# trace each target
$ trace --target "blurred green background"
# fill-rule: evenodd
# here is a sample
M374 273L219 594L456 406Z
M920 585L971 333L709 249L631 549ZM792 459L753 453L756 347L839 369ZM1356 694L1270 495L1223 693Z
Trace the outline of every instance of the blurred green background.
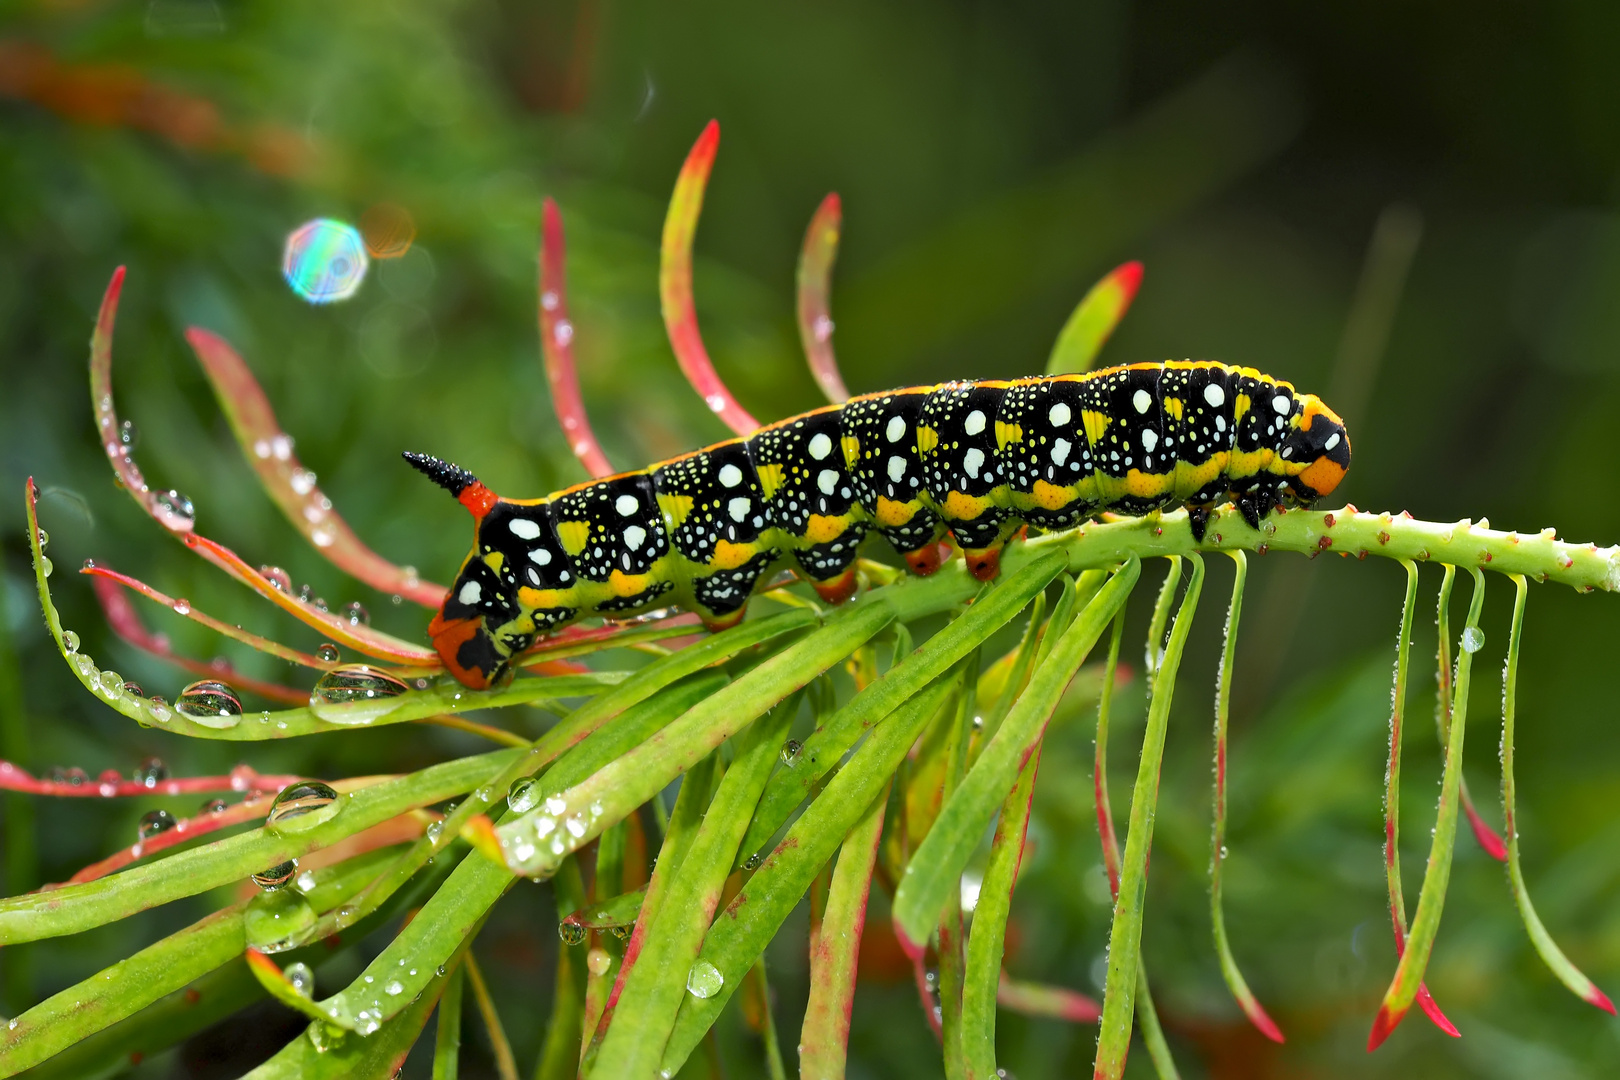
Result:
M1038 372L1070 306L1097 276L1129 257L1147 264L1142 294L1104 356L1114 362L1194 357L1249 364L1326 396L1350 421L1357 459L1341 494L1356 505L1610 542L1620 539L1615 416L1620 410L1620 71L1620 14L1611 5L1186 3L655 4L643 2L36 0L0 4L0 755L39 773L56 764L125 771L155 753L179 773L221 772L235 763L328 776L411 768L478 745L444 730L387 728L283 745L191 743L126 722L82 691L51 648L34 604L23 533L22 481L35 476L58 570L93 556L219 616L309 648L315 639L167 541L113 485L91 425L84 365L95 308L114 266L130 267L115 347L114 383L149 480L195 498L199 530L414 639L428 616L341 578L279 517L241 460L181 334L191 324L225 334L247 357L326 492L370 545L442 582L466 548L466 518L398 460L401 448L444 454L508 495L537 495L583 478L552 416L535 338L535 254L541 196L562 203L584 394L611 460L629 468L726 435L675 370L657 313L657 235L677 167L706 120L724 130L697 244L697 306L715 363L748 410L771 419L819 405L792 324L794 262L806 221L825 191L842 193L846 219L833 296L837 348L850 389ZM1464 836L1428 984L1465 1036L1452 1041L1415 1014L1375 1056L1362 1048L1393 960L1379 846L1389 676L1403 577L1395 565L1284 556L1254 560L1236 687L1226 910L1238 960L1291 1041L1276 1049L1247 1029L1225 991L1208 938L1209 705L1228 568L1216 558L1172 724L1144 948L1170 1038L1188 1076L1594 1077L1620 1072L1620 1025L1565 993L1527 945L1499 868ZM1613 727L1620 604L1539 586L1531 595L1520 697L1519 773L1527 875L1545 921L1579 965L1612 992L1620 990L1620 740ZM1074 711L1049 737L1008 964L1015 975L1095 990L1108 920L1090 799L1090 716ZM4 799L7 894L55 881L130 840L145 803ZM376 261L353 300L319 308L297 298L279 274L284 237L317 215L355 222L380 202L406 207L418 232L405 257ZM523 1061L541 1038L557 944L545 887L512 893L479 942ZM0 1012L14 1012L199 915L200 901L81 936L0 952ZM936 1076L940 1062L910 986L875 958L854 1012L852 1077ZM263 1007L135 1070L142 1076L235 1076L298 1029ZM1431 665L1415 674L1406 775L1407 901L1415 901L1437 781ZM1510 588L1494 577L1471 715L1471 786L1495 821L1497 680ZM100 662L170 697L189 678L111 638L85 579L58 572L56 603ZM1002 1016L1002 1060L1020 1080L1085 1073L1094 1030ZM791 1047L804 994L803 940L789 927L772 954L785 1042ZM150 606L147 623L196 656L224 655L265 678L287 674ZM1116 792L1128 793L1143 702L1134 685L1113 743ZM724 1039L731 1076L753 1075L758 1048L733 1018ZM1433 657L1431 569L1415 655ZM469 1030L469 1075L492 1075L487 1047Z

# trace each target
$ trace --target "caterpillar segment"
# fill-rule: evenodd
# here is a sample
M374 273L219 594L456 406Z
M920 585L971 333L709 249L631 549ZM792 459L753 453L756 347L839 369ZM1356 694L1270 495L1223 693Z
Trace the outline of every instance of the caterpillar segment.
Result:
M854 594L856 553L870 531L881 535L918 575L938 568L947 539L954 539L970 571L984 581L997 575L1002 546L1022 529L1065 531L1107 512L1134 516L1185 505L1194 539L1201 542L1213 507L1231 500L1252 528L1275 507L1306 505L1336 489L1349 467L1350 445L1342 420L1320 400L1249 368L1191 361L1129 365L1089 373L1005 381L962 381L861 396L638 471L596 480L533 501L498 498L468 471L425 455L405 454L411 464L454 495L476 519L476 540L429 632L448 669L467 686L483 689L508 677L512 661L548 632L589 615L617 618L671 603L698 614L711 630L736 624L760 579L790 560L825 600L839 603Z

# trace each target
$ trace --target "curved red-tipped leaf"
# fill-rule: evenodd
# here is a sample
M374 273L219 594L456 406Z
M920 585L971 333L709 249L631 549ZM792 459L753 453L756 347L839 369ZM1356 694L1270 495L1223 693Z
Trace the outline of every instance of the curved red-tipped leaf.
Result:
M701 337L693 301L692 248L706 186L718 147L720 132L718 122L711 120L698 138L681 169L667 213L662 238L659 282L662 312L669 340L683 372L711 410L737 435L747 437L761 426L737 401L716 373Z

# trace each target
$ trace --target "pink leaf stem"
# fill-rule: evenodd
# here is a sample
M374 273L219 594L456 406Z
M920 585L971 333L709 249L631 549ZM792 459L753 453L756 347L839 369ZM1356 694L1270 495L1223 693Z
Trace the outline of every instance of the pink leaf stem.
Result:
M841 229L841 199L834 191L826 196L815 212L805 234L797 274L797 313L800 336L811 372L827 398L832 404L841 404L850 397L841 375L832 343L834 324L830 315L830 279L837 252Z
M330 499L315 485L315 474L302 466L293 451L293 440L280 428L269 400L244 360L224 339L204 329L192 327L185 333L245 456L266 491L294 527L335 567L383 593L399 595L427 607L437 608L447 594L445 587L420 580L413 568L397 566L366 546L333 507Z
M678 176L663 228L659 280L662 313L669 339L683 373L708 406L738 436L747 437L759 429L760 423L740 406L716 372L701 338L693 298L692 247L706 186L717 151L720 134L718 122L712 119L697 139Z
M561 216L554 199L544 199L541 253L539 258L538 311L541 352L555 410L572 451L593 479L613 475L616 471L606 458L592 429L581 397L572 345L575 329L568 315L565 272L565 241Z
M239 765L227 775L175 778L148 783L140 780L125 779L110 770L99 780L77 782L40 779L8 761L0 760L0 790L61 797L125 797L159 795L164 796L221 792L276 792L301 778L291 775L260 774L249 765Z
M236 689L249 691L267 699L297 706L307 705L309 695L307 690L258 680L241 674L227 661L221 658L206 662L174 653L167 636L151 634L142 623L133 606L118 584L106 577L98 576L91 582L109 625L120 638L135 648L169 662L185 671L208 678L226 681Z

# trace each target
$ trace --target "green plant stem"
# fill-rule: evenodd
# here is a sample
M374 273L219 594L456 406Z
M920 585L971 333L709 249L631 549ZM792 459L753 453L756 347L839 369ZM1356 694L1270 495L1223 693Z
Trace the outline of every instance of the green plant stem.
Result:
M438 1008L438 1020L434 1050L432 1080L457 1080L459 1073L459 1053L461 1040L462 1001L465 972L463 965L459 964L449 974Z
M758 720L740 735L735 758L723 780L644 940L636 965L627 972L618 1004L619 1015L630 1019L607 1028L591 1075L605 1078L651 1075L656 1069L680 1004L686 995L702 940L718 904L738 846L797 710L798 694Z
M500 1080L518 1080L515 1060L495 1003L471 950L467 948L458 967L466 971L466 980L484 1022Z
M1052 650L1045 665L1032 677L1003 724L946 805L908 865L896 892L892 917L903 947L913 952L926 941L947 901L956 902L957 877L1034 747L1063 692L1101 634L1128 597L1140 574L1140 564L1133 558L1124 564L1075 619Z
M810 952L810 990L799 1042L799 1074L805 1080L842 1080L845 1074L847 1047L860 950L872 878L890 789L885 788L846 836L839 853L819 931L812 938Z
M1137 989L1148 852L1151 847L1164 743L1176 676L1200 595L1204 570L1202 559L1193 556L1191 577L1154 682L1138 772L1131 805L1130 821L1111 929L1101 1029L1094 1069L1096 1078L1114 1080L1123 1074L1128 1051Z
M1385 995L1369 1038L1369 1049L1376 1048L1401 1021L1417 994L1438 930L1450 872L1458 816L1463 747L1473 651L1464 646L1457 659L1454 698L1434 836L1410 936L1390 986ZM1478 570L1472 570L1474 585L1464 637L1479 633L1478 624L1484 597L1484 577Z
M1283 1043L1283 1035L1251 991L1232 954L1226 931L1222 899L1223 864L1227 856L1226 835L1226 804L1228 753L1228 726L1236 643L1247 571L1247 556L1242 551L1229 553L1236 566L1218 678L1215 714L1212 848L1210 868L1210 898L1213 938L1222 974L1232 994L1255 1027L1274 1042Z
M1564 985L1584 1001L1613 1015L1617 1011L1611 999L1570 961L1548 933L1536 912L1527 891L1520 862L1516 807L1516 785L1514 775L1514 745L1516 710L1517 671L1527 584L1522 575L1511 575L1516 589L1506 665L1504 671L1502 760L1502 795L1506 827L1507 867L1511 889L1527 933L1539 955Z
M581 1056L586 968L576 948L565 943L559 946L551 1013L534 1073L534 1080L572 1080L577 1075ZM565 861L551 881L560 922L565 911L578 909L585 902L585 894L577 857Z

